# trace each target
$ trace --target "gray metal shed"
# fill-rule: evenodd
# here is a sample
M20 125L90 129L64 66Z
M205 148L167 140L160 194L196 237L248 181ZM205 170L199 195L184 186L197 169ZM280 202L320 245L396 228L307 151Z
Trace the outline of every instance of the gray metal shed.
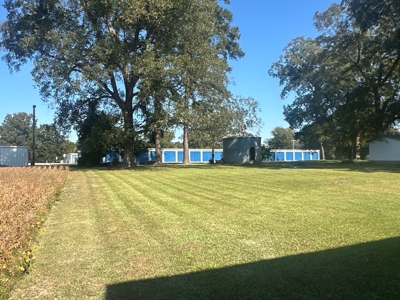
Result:
M26 146L0 146L0 165L7 166L27 166L28 164L28 147Z
M224 163L248 163L261 162L261 138L250 132L244 132L244 133L232 136L228 136L223 139L223 159Z

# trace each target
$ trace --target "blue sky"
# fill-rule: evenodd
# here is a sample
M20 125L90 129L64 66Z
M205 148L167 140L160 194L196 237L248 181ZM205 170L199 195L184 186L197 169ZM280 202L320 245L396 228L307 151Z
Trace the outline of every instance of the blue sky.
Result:
M234 16L233 26L239 26L241 35L240 44L246 54L244 58L237 61L230 61L233 70L230 76L236 84L229 87L233 94L248 97L252 97L260 103L261 111L260 116L264 123L260 133L262 140L271 136L271 131L277 126L288 127L283 115L283 105L292 103L292 99L280 100L281 87L278 80L269 76L268 71L272 63L278 60L284 47L293 39L299 36L314 37L318 34L313 25L313 17L316 11L323 12L333 3L340 3L340 0L250 0L246 1L232 0L228 7ZM36 115L39 124L52 123L54 116L54 110L50 109L41 99L38 91L34 86L34 82L30 74L30 66L25 66L20 72L10 74L8 68L4 62L0 60L0 124L6 115L21 112L32 113L32 106L36 104ZM6 10L0 5L0 21L4 21L6 17ZM76 141L76 134L72 133L70 139Z

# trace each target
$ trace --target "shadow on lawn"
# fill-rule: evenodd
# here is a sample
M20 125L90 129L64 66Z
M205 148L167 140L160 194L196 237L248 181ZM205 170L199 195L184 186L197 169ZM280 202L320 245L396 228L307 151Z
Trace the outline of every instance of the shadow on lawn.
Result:
M400 299L400 237L318 252L285 257L180 275L128 282L110 285L106 289L106 300L117 299L353 299Z
M343 171L366 172L368 173L379 172L400 173L400 163L372 163L367 161L355 162L324 161L300 161L298 162L269 162L258 164L250 165L252 164L244 165L244 167L251 168L258 168L275 170L286 169L315 169L338 170Z

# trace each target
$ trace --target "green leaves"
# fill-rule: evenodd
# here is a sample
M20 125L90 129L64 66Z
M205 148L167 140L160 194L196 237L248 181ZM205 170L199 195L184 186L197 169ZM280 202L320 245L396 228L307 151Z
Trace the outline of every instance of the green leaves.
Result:
M118 107L125 123L123 127L127 150L131 148L134 125L142 121L143 105L152 103L144 99L150 99L154 91L172 99L184 99L183 110L178 113L184 116L188 101L209 95L227 95L227 73L230 69L226 61L227 58L239 58L244 55L237 42L240 36L237 28L230 26L232 15L228 10L219 6L217 0L136 0L122 1L98 0L80 1L75 0L63 2L56 0L45 1L7 0L5 5L9 13L7 21L1 27L1 45L6 51L4 58L12 70L16 70L29 60L33 60L35 67L32 72L43 99L54 103L58 108L58 112L62 125L78 125L86 116L87 104L94 101L106 111ZM133 151L125 151L128 161L132 161Z
M270 69L269 74L279 79L283 89L281 94L283 98L294 91L296 100L291 104L284 106L284 114L291 127L301 130L314 124L318 127L324 129L320 137L329 136L335 141L337 149L349 147L359 148L359 144L371 138L378 133L386 130L398 122L400 115L394 112L400 102L399 89L397 83L400 79L400 53L398 49L399 37L394 34L399 28L394 20L399 17L388 13L391 1L383 2L368 0L362 1L366 5L358 6L359 1L344 1L345 5L334 4L326 11L315 15L315 25L321 34L314 39L295 38L285 49L285 53ZM362 23L359 13L374 15L373 10L381 15L380 19L373 18L375 27L369 27Z
M55 162L57 157L59 162L62 158L63 154L74 152L76 151L75 147L75 143L68 141L67 136L57 128L55 124L42 124L36 128L36 139L35 143L36 149L36 162ZM32 115L22 112L11 115L7 114L3 122L0 126L0 145L23 146L28 146L31 152L32 150L32 141L33 133L32 128L33 124L32 119Z

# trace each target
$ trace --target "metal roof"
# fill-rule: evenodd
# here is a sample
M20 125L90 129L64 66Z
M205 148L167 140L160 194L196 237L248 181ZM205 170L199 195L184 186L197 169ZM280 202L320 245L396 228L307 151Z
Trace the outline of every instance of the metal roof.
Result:
M400 140L400 133L396 134L396 133L392 134L385 134L381 136L380 136L368 141L369 142L378 141L382 141L387 138L395 139L396 140Z
M231 134L224 137L223 138L241 137L259 137L256 134L250 131L246 130L245 130L240 133L236 134Z

